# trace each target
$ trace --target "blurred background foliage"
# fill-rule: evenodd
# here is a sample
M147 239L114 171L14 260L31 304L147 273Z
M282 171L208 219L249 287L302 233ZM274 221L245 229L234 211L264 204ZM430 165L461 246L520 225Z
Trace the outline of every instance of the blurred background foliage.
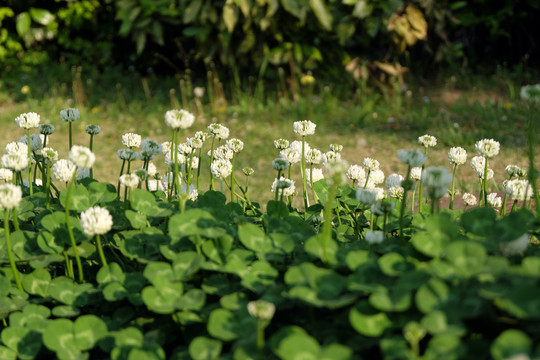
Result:
M155 72L165 76L183 74L188 71L203 78L211 71L240 85L251 79L283 81L285 71L289 82L309 71L317 72L317 77L332 81L348 79L378 86L403 81L403 75L408 72L425 77L439 69L493 69L496 65L519 66L526 72L540 62L540 2L536 0L417 0L413 1L395 0L75 0L2 0L0 7L0 69L3 74L58 62L73 66L91 65L99 70L116 67L141 73Z

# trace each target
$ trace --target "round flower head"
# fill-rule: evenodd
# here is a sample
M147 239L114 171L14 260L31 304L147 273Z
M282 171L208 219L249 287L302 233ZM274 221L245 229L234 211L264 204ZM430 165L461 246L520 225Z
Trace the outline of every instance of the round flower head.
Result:
M402 201L404 193L404 188L400 186L394 186L387 189L388 197L390 198L394 198Z
M12 184L2 184L0 187L0 208L8 210L12 209L18 206L22 198L22 191L20 187Z
M39 130L40 134L45 135L50 135L54 133L55 131L55 127L51 124L40 124L39 126Z
M330 144L330 150L336 153L338 153L342 151L343 149L343 145L337 144Z
M217 139L226 140L229 136L229 129L221 124L213 123L208 126L208 128L212 136L216 137Z
M497 193L491 193L487 195L487 201L490 206L494 208L498 208L502 206L502 200L500 196L497 196Z
M500 148L500 143L492 139L483 139L476 142L475 147L477 153L486 158L491 158L497 155L498 155Z
M211 163L211 172L213 177L218 179L222 179L226 178L231 175L232 169L232 165L230 161L225 159L218 159Z
M28 152L28 148L26 143L20 142L11 142L6 145L5 149L5 153L8 154L19 154L27 156Z
M191 159L191 168L193 169L197 169L199 166L199 158L197 156L193 156ZM185 161L188 162L190 161Z
M533 191L532 187L527 180L512 179L505 183L505 191L508 196L513 200L524 201L530 199L533 195Z
M341 160L341 154L331 151L329 151L322 155L322 157L321 162L325 164L331 162L336 162Z
M61 120L65 121L66 122L73 122L79 119L80 117L80 113L78 109L72 108L66 108L68 109L61 110L60 113Z
M149 178L150 177L155 177L157 173L157 168L155 164L151 162L149 163L148 164L148 170L147 170Z
M419 150L415 149L416 150L410 149L408 150L399 150L397 153L398 159L402 162L410 166L411 167L417 167L421 166L425 163L426 159L426 158L423 152Z
M366 176L364 168L360 166L355 164L356 165L351 165L348 169L346 173L346 175L350 180L357 181L364 180Z
M40 116L36 113L34 112L30 112L28 113L24 113L15 118L17 125L21 128L26 130L39 127L40 120Z
M425 147L426 148L433 147L437 145L437 139L433 136L429 135L425 134L427 135L420 136L418 139L419 144Z
M283 150L288 148L289 146L289 141L285 139L276 139L278 140L274 140L274 146L279 150Z
M348 164L344 161L338 160L339 161L325 162L325 169L328 175L327 182L330 184L334 184L341 185L346 183L347 179L345 174L348 168Z
M31 134L30 137L30 142L31 152L35 152L39 151L42 147L43 143L40 135L38 134ZM28 139L27 135L24 135L19 141L19 142L27 145L28 147Z
M244 176L250 176L254 173L254 169L250 167L246 167L242 169L242 172L246 175Z
M499 242L499 250L503 256L511 256L521 254L526 250L529 245L530 241L529 235L526 233L514 240L507 242Z
M122 136L122 144L127 147L130 148L136 148L141 146L141 139L142 141L141 135L140 135L133 133L127 133L123 135Z
M470 164L471 168L478 173L478 172L482 172L483 173L485 165L485 158L481 156L476 156L472 158Z
M515 176L519 176L520 172L521 174L521 169L519 166L515 165L510 165L506 166L505 170L509 176L511 178Z
M313 148L308 150L306 153L305 161L310 164L320 164L322 160L323 156L320 150Z
M90 124L92 125L87 125L85 128L85 132L90 135L96 135L100 133L101 131L101 127L97 125L94 125Z
M382 184L385 180L385 175L383 171L379 169L377 169L370 174L370 179L369 181L374 185Z
M194 136L195 137L188 138L186 141L186 142L191 148L196 149L201 149L203 145L203 141L199 138Z
M315 134L316 125L317 124L315 124L309 120L305 120L301 121L298 121L294 122L293 127L294 132L302 136L311 135Z
M477 200L476 196L470 193L464 193L462 197L464 204L468 206L473 206L477 205Z
M487 180L488 180L492 179L494 175L494 171L492 169L488 168L487 171ZM484 178L484 170L482 169L483 170L478 170L477 173L478 178L483 180Z
M162 143L161 144L162 153L165 154L170 151L171 151L172 147L172 143L168 141L166 141Z
M170 151L165 154L164 160L167 165L174 165L174 157L172 156L175 154L171 151ZM181 165L186 163L186 158L184 154L180 152L177 151L176 158L176 162Z
M53 165L52 170L53 178L59 181L66 182L70 181L75 173L76 169L76 165L69 160L64 159L60 159Z
M540 103L540 84L534 84L530 85L526 85L520 88L520 98L528 102L536 103Z
M293 180L287 179L282 176L280 179L275 179L272 185L271 190L274 194L277 190L279 196L280 195L287 196L291 196L295 195L296 191L296 188Z
M89 169L83 168L78 167L77 169L76 176L76 180L79 181L85 178L89 178L90 177L90 173Z
M101 235L105 234L111 230L113 223L113 219L111 215L107 209L97 206L88 209L82 212L80 216L80 223L84 233L88 236Z
M304 155L307 155L311 148L309 144L306 142L298 141L294 141L290 143L289 148L290 149L292 149L298 152L300 155L301 157L302 151L302 146L304 149Z
M460 147L453 147L449 150L448 157L448 161L453 165L464 165L467 159L467 154L466 150Z
M387 189L389 189L395 187L401 187L401 182L403 181L404 177L398 174L392 174L388 176L385 183Z
M230 148L225 145L221 145L214 150L214 158L217 159L221 159L230 160L234 157L234 153ZM208 156L210 156L212 151L208 151Z
M376 191L372 189L368 189L358 188L356 192L356 198L358 202L364 205L370 205L374 204L377 200L377 193Z
M428 196L439 199L443 197L448 192L448 187L452 181L452 176L445 167L427 167L422 174L422 183L427 187L426 192Z
M279 171L283 171L287 169L289 165L289 161L285 159L279 158L277 158L272 161L272 165L274 169Z
M143 168L138 168L140 169L136 169L133 173L138 176L141 182L145 181L148 177L148 172Z
M148 190L151 191L156 191L160 190L162 191L166 191L166 189L163 184L162 181L155 179L152 179L148 180Z
M295 150L290 148L286 149L285 149L280 152L280 157L289 161L290 164L294 164L300 162L301 160L301 152Z
M244 144L241 140L234 138L232 139L227 140L226 145L229 149L230 149L235 153L237 153L244 149Z
M411 170L410 176L411 180L416 181L421 181L422 169L421 167L412 167Z
M323 175L322 169L318 168L313 168L312 170L308 169L305 170L306 178L309 185L311 185L312 181L314 183L324 178L324 173ZM313 175L313 179L311 179L311 174Z
M187 196L188 199L194 201L196 201L198 197L198 193L196 187L192 184L190 184L189 189L189 191L188 192L187 184L181 184L180 187L180 192L183 196Z
M96 158L92 151L88 148L83 146L73 145L68 155L68 159L77 166L81 168L85 168L90 169L94 163Z
M247 307L248 311L251 316L261 320L270 320L273 318L275 311L275 306L273 303L263 300L255 300L257 301L252 301L248 303Z
M132 189L139 185L140 179L136 174L132 173L133 174L125 174L119 177L120 184L124 186Z
M365 230L365 240L370 244L375 244L382 243L384 239L384 233L381 231Z
M141 141L141 152L140 154L142 160L152 160L154 157L162 152L162 146L156 141L147 138Z
M376 160L368 157L363 160L362 166L363 166L365 170L373 172L379 169L380 163Z
M193 152L193 150L189 144L185 143L180 143L182 144L178 144L177 147L178 152L179 152L187 156L191 155Z
M170 110L165 113L165 124L173 129L186 129L192 126L195 119L194 115L187 111L182 109L178 110Z
M117 155L121 160L132 161L136 160L138 157L138 153L126 148L127 149L121 149L117 151Z
M7 183L11 182L13 178L13 173L10 169L4 168L0 168L0 181Z
M13 171L22 171L28 167L28 159L27 155L19 153L12 154L4 154L1 158L1 163L2 167L9 169Z
M203 87L195 87L193 90L194 96L199 99L203 97L205 92L205 88Z
M201 131L197 131L194 135L194 138L196 138L200 140L200 141L204 143L206 141L207 135L205 132Z

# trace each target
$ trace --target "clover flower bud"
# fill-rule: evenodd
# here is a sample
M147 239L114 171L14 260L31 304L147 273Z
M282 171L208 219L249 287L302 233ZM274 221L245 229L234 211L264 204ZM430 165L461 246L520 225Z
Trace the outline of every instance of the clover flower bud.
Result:
M263 300L255 300L257 301L252 301L248 303L247 308L250 315L260 320L270 320L273 318L276 309L274 304L270 302Z
M60 111L60 117L62 121L67 122L73 122L79 119L80 117L80 113L78 109L72 108L68 108Z

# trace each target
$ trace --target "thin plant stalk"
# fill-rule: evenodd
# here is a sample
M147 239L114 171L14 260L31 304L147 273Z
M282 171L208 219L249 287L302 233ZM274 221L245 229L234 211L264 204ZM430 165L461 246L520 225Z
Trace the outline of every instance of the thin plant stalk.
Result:
M331 238L331 232L332 220L333 208L332 206L334 202L336 194L337 185L335 183L330 186L328 198L327 202L324 209L324 219L322 235L323 259L324 263L328 263L329 259L328 260L328 255L327 244Z
M4 224L5 242L9 260L15 281L17 286L20 291L24 291L19 276L18 269L17 269L13 254L10 240L9 217L9 213L8 209L4 209Z
M51 193L50 189L51 181L51 169L50 162L47 158L45 161L46 173L46 183L45 187L46 201L46 209L50 209L50 197Z
M71 180L68 185L67 190L65 206L65 219L66 225L71 243L74 254L76 260L79 278L79 283L84 283L84 277L81 260L79 256L77 246L74 238L73 231L72 227L70 223L69 207L69 203L74 182L76 178L76 174L74 173Z
M212 138L211 150L210 159L210 168L212 164L214 159L214 153L215 139L215 135L213 135ZM212 173L210 170L210 190L214 191L215 190L214 179L212 175Z
M420 180L419 190L418 201L418 205L419 207L418 212L420 213L422 212L423 202L423 184ZM421 174L423 174L425 166L425 164L422 164L421 170ZM424 154L427 159L427 155L428 147L426 147L424 153ZM400 233L401 235L401 231L400 229ZM400 234L400 238L401 240L401 236ZM409 171L410 173L410 168Z
M408 166L408 168L405 180L405 181L401 183L404 184L404 190L402 202L400 210L400 217L399 221L400 227L399 237L401 242L405 241L404 240L403 229L404 231L404 214L406 205L407 197L407 193L409 189L410 191L410 184L409 186L410 180L411 166ZM419 200L420 202L421 194L421 187L422 189L421 185L420 188ZM420 207L420 203L419 201L419 205ZM420 208L419 211L420 213Z
M372 170L368 170L368 171L365 182L363 188L364 189L366 189L369 179L371 171Z
M484 200L484 205L485 207L489 206L489 204L487 200L487 183L488 165L488 158L486 157L484 157L485 161L484 171L484 175L482 183L483 192Z
M89 147L90 151L93 151L93 136L95 135L91 134L90 135ZM93 170L92 166L89 170L89 175L92 180L93 178Z
M258 356L257 359L259 360L263 360L264 358L264 348L265 344L264 333L264 320L260 319L257 319L257 344L256 342Z
M28 179L30 194L30 196L33 196L33 182L31 176L32 164L31 160L32 156L31 155L31 146L30 129L28 129L27 132L27 137L28 157Z
M125 166L126 161L125 158L122 162L121 168L119 176L119 178L123 175L124 168ZM120 184L121 186L120 180L118 180L117 191L117 195L119 199L120 196Z
M103 266L108 266L108 264L103 251L100 235L98 234L96 234L96 238L95 238L98 251L102 265Z
M309 203L307 191L307 184L305 170L306 170L305 159L305 135L302 135L302 152L301 169L301 173L303 184L303 189L304 205L304 209L305 211L309 207Z
M234 153L233 156L232 161L232 165L230 179L230 188L231 198L231 202L233 202L233 197L234 179L234 170L236 157L236 153Z
M449 209L453 209L454 198L455 194L455 180L457 168L457 164L454 164L453 175L451 187L451 196L450 200Z
M68 122L69 136L69 150L71 150L72 146L72 122L70 121Z

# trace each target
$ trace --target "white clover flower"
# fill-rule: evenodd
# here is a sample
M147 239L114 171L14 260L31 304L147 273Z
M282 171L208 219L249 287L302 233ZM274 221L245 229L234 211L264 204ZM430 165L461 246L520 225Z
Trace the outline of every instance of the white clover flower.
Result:
M173 155L175 154L171 151L170 151L165 154L164 159L165 164L169 166L172 165L174 165L174 160ZM181 152L177 152L176 155L176 162L181 165L186 163L186 156L182 153Z
M198 197L198 193L196 187L192 184L190 184L189 188L189 192L187 188L187 184L181 184L180 187L180 192L183 196L187 196L187 197L189 200L196 201Z
M193 156L191 159L191 169L197 169L199 166L199 158L197 156ZM187 160L186 163L188 162Z
M427 187L426 192L427 196L438 199L442 198L443 196L447 194L448 188L452 181L452 176L445 167L439 166L441 167L427 167L422 174L422 183Z
M348 168L348 164L345 161L339 160L335 161L329 161L331 162L326 161L324 164L325 169L328 175L327 180L328 184L334 184L341 185L347 182L346 172Z
M213 161L211 165L211 172L213 177L219 179L224 179L230 176L230 175L232 171L232 165L230 161L225 159L218 159L214 161Z
M1 163L2 167L7 168L13 171L22 171L28 167L28 158L26 154L18 153L12 154L4 154L1 158Z
M294 122L293 127L294 132L302 136L311 135L315 134L316 125L317 124L315 124L309 120L305 120L301 121L298 121Z
M96 158L93 152L88 148L83 146L73 145L68 155L68 159L77 166L81 168L85 168L90 169L94 163Z
M330 162L336 162L341 161L341 155L342 154L331 151L328 151L322 155L321 163L326 164Z
M15 120L17 124L20 128L28 130L34 128L38 128L39 126L40 121L40 117L37 113L33 112L28 112L30 113L24 113L15 118Z
M244 146L244 144L241 140L234 138L227 140L226 145L229 149L231 149L234 153L238 153L243 150Z
M528 102L535 102L540 103L540 84L533 84L531 85L526 85L521 87L520 92L520 98Z
M476 196L470 193L464 193L462 196L463 202L468 206L476 206L477 204L477 200Z
M55 127L51 124L40 124L39 126L39 130L40 134L45 135L50 135L54 133L55 131Z
M141 135L140 135L133 133L125 133L122 137L122 144L127 147L130 148L137 148L141 146L142 139Z
M242 169L242 171L244 174L244 175L249 177L250 176L254 173L254 169L250 167L246 167Z
M140 156L142 160L150 161L151 160L157 155L161 153L162 153L162 146L156 141L147 138L141 141L141 149Z
M218 139L225 140L229 137L229 129L221 124L213 123L208 126L208 129L212 135Z
M187 111L182 109L178 110L170 110L165 113L165 121L166 125L173 129L186 129L192 126L195 119L194 115Z
M374 185L378 185L383 183L385 180L385 175L383 171L379 169L376 170L371 172L369 181Z
M205 132L201 131L196 131L193 137L198 139L203 143L205 142L207 138L207 134Z
M499 250L503 256L510 256L517 255L522 253L526 250L529 245L530 241L529 235L526 233L514 240L507 242L499 242Z
M100 133L101 131L101 127L98 125L94 125L90 124L85 127L85 132L90 135L96 135Z
M155 164L151 162L149 162L148 165L148 169L147 171L149 176L151 177L155 177L157 173L157 168Z
M422 169L421 167L412 167L411 170L410 176L411 180L416 181L421 181Z
M374 204L377 200L377 191L373 189L368 189L358 188L356 192L356 198L358 202L364 205L370 205Z
M62 121L67 122L73 122L79 119L80 117L80 113L78 109L74 108L66 108L68 109L61 110L60 113L60 117Z
M169 187L169 182L171 182L172 181L174 177L174 173L172 172L168 172L168 173L164 175L161 179L161 186L163 189L163 191L168 191ZM181 174L178 174L177 179L179 184L182 184L183 182Z
M289 146L289 141L285 139L280 139L274 140L274 146L279 150L283 150L288 148Z
M466 150L461 147L453 147L449 150L448 157L448 161L453 165L462 165L466 163L467 158L467 154Z
M273 317L276 309L274 304L270 302L263 300L255 300L257 301L252 301L248 303L247 307L248 311L251 316L261 320L271 320Z
M486 158L492 158L497 155L498 155L500 148L500 143L492 139L483 139L476 142L475 147L477 153Z
M26 143L20 142L11 142L6 145L5 149L5 153L10 155L15 154L20 154L26 156L28 156L28 147Z
M76 180L79 181L85 178L89 178L90 177L90 173L89 169L79 167L78 169L77 167Z
M305 161L310 164L319 164L322 162L323 156L322 152L319 150L314 148L310 148L306 153Z
M484 172L485 164L485 158L481 156L476 156L472 158L470 164L471 168L478 173L479 172Z
M186 143L193 149L201 149L203 145L203 141L199 138L197 137L186 138Z
M10 169L4 168L0 168L0 181L2 181L8 183L12 181L13 177L13 173Z
M410 166L411 167L417 167L421 166L425 163L426 159L426 158L423 152L417 149L411 149L407 150L399 150L397 153L398 159L402 162Z
M373 159L368 157L363 160L362 166L363 166L365 170L373 172L378 170L380 165L379 161Z
M520 176L518 175L521 171L521 168L517 165L507 165L505 169L505 170L509 176L511 178L515 176Z
M313 168L311 172L310 169L307 169L305 170L307 182L310 187L312 182L314 183L324 178L324 175L322 169L318 168ZM313 174L313 181L311 181L311 173Z
M384 239L384 233L381 231L365 230L365 240L370 244L375 244L382 243Z
M505 192L512 200L523 201L531 199L533 195L533 191L532 187L527 180L512 179L506 182L505 187Z
M136 174L132 173L133 174L125 174L120 176L119 178L120 184L131 189L132 189L139 185L140 179Z
M290 143L289 148L290 149L292 149L298 152L300 155L301 157L302 151L302 146L303 142L301 141L294 141ZM304 142L304 155L306 156L308 152L309 152L311 148L309 144L306 142Z
M343 145L337 144L330 144L329 146L331 151L336 152L334 153L338 153L342 151L343 149Z
M386 188L389 189L395 187L401 187L401 183L404 179L402 175L396 174L395 173L388 176L385 183Z
M288 148L289 149L285 149L280 152L280 157L289 161L290 164L294 164L300 162L301 160L301 152Z
M172 147L172 143L168 141L166 141L162 143L161 144L162 153L165 154L170 151L171 151Z
M287 179L282 176L279 180L276 177L272 185L271 190L273 192L279 191L278 194L279 195L283 194L283 196L291 196L295 195L296 191L296 188L293 180Z
M203 87L194 87L193 92L194 96L199 99L203 97L205 92L205 88Z
M141 182L144 182L148 177L148 172L143 168L138 168L140 169L136 169L133 173L138 176Z
M488 180L492 179L494 175L494 171L492 169L488 168L487 173L487 180ZM481 179L483 180L484 178L484 169L477 171L477 176Z
M59 181L65 182L69 182L72 178L75 173L77 166L69 160L61 159L54 163L52 168L52 172L53 178Z
M272 165L275 170L282 171L286 170L289 166L289 162L287 159L277 158L272 161Z
M234 157L234 153L230 148L225 145L222 145L217 147L214 151L214 159L221 159L230 160ZM207 156L211 156L211 151L209 151Z
M433 136L429 135L425 134L427 135L420 136L418 139L419 144L425 147L425 148L434 147L437 145L437 139Z
M18 206L22 199L22 191L20 187L12 184L2 184L0 187L0 208L8 210L15 208Z
M162 191L166 191L166 189L163 185L163 183L159 180L154 179L150 179L149 181L148 179L148 190L151 191L158 191L158 190Z
M364 169L360 166L355 164L350 166L346 173L346 176L351 180L356 181L365 180L366 174Z
M107 209L97 206L88 209L82 212L80 216L80 223L84 233L88 236L103 235L110 231L112 227L113 223L113 219L111 215Z
M487 201L490 206L494 208L498 208L502 206L502 200L500 196L497 196L497 193L491 193L487 195Z
M138 153L131 150L132 149L125 148L127 149L121 149L117 151L117 155L121 160L132 161L136 160L138 157Z
M395 198L401 200L403 199L404 193L404 188L400 186L395 186L387 189L388 197L391 198Z

